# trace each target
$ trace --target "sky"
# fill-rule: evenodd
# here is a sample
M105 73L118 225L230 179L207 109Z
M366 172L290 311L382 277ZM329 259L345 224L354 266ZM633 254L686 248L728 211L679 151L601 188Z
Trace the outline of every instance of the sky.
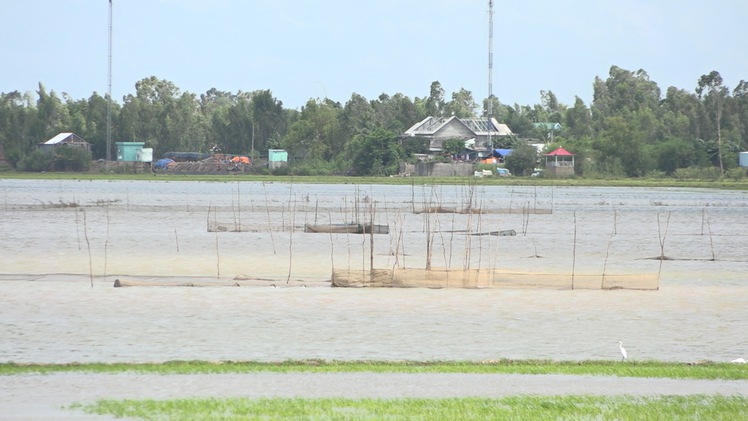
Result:
M201 94L213 88L230 92L268 90L287 108L300 109L308 100L327 98L345 104L354 92L368 99L400 93L412 99L428 97L432 81L440 81L447 99L462 88L471 91L478 104L488 96L488 0L112 0L112 97L118 102L135 91L135 82L151 76L173 82L182 92ZM595 76L605 80L612 65L631 71L644 69L664 93L670 85L693 93L699 77L716 69L730 89L748 78L748 24L748 1L742 0L538 0L493 1L493 92L503 104L531 105L540 103L540 90L553 91L560 103L572 106L577 96L590 105ZM1 0L0 23L0 92L35 92L40 81L47 90L79 100L108 92L109 58L109 0Z

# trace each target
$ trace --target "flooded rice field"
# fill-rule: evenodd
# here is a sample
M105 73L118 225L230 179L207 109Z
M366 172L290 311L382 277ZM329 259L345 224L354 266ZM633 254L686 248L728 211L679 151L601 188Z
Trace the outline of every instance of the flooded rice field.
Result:
M395 360L534 358L564 360L617 359L619 339L623 341L631 360L727 361L748 355L748 227L748 192L699 189L472 186L371 186L236 182L0 180L0 361L31 362L155 361L178 360L390 359ZM520 284L493 280L478 288L330 288L333 271L366 272L370 269L423 269L427 267L455 271L475 270L515 274ZM389 234L342 234L305 232L305 227L347 223L387 225ZM534 281L551 274L562 281L550 284ZM115 279L140 285L113 289ZM647 282L617 283L623 277ZM167 286L187 283L208 287Z

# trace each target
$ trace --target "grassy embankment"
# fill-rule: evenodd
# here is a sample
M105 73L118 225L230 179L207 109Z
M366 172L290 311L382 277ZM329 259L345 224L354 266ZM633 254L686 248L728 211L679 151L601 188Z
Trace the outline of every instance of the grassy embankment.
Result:
M49 374L63 372L112 373L192 374L217 374L263 372L299 372L320 373L343 372L408 373L548 374L660 378L748 380L748 365L725 363L702 362L693 364L650 361L635 362L603 361L502 360L477 362L445 361L334 361L312 360L291 360L279 362L238 362L174 361L162 363L138 363L34 364L0 363L0 375Z
M592 419L615 420L658 420L689 419L734 420L748 418L748 397L702 396L615 397L578 396L518 396L503 398L390 399L350 399L340 398L318 399L193 399L158 401L154 400L104 400L92 405L72 405L71 409L80 409L90 413L120 417L137 417L145 419L174 420L194 419L207 420L298 419L331 420L479 420Z
M69 408L95 414L148 419L180 420L185 419L220 420L272 419L363 420L398 419L446 420L463 419L575 419L657 420L666 419L748 419L748 398L737 396L718 396L518 396L499 398L438 398L368 399L332 398L315 399L297 398L199 398L160 400L101 400L92 404L73 404ZM435 362L333 361L308 360L272 363L258 362L170 362L162 364L108 364L26 365L0 364L0 374L52 373L63 371L78 371L102 373L133 372L168 374L245 373L262 371L327 373L333 372L479 373L564 374L640 377L741 380L748 379L748 365L714 363L688 364L684 363L591 361L571 362L537 361Z
M0 179L81 180L137 180L160 181L250 182L300 183L319 184L376 184L399 185L463 185L467 184L484 185L529 186L566 186L647 187L712 188L738 190L748 190L748 178L737 180L726 179L716 180L685 180L670 178L634 178L612 179L566 178L496 177L477 178L473 177L356 177L334 176L284 176L239 174L225 175L172 175L162 174L154 175L150 173L138 174L71 173L34 173L0 172Z

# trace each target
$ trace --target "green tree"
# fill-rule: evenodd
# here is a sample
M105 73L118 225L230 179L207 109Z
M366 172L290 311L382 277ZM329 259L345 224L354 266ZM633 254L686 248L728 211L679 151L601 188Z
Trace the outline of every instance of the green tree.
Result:
M55 169L59 171L74 171L78 172L82 171L86 171L90 169L91 159L90 153L85 149L78 147L62 146L56 150L53 160Z
M344 138L349 139L359 134L367 133L375 124L373 120L374 114L374 110L371 103L364 97L358 94L354 93L344 106L340 114L341 127L345 134Z
M397 137L394 133L381 129L377 129L368 135L360 134L354 137L348 147L348 154L353 165L353 172L358 175L377 176L388 176L398 173L399 164L403 158L403 152L397 141Z
M285 134L287 129L282 102L273 96L271 90L254 91L251 95L251 115L253 127L252 138L250 147L253 151L260 150L265 151L274 140L277 141Z
M396 133L402 133L416 123L424 119L426 115L420 112L416 104L400 92L390 97L384 94L380 95L378 99L371 102L373 127L380 128Z
M22 94L16 90L11 93L0 93L0 146L3 150L6 158L13 166L16 166L23 156L35 150L35 145L39 140L31 136L31 129L36 119L36 109L31 105L33 101L29 94Z
M288 151L290 156L303 156L307 158L328 161L335 159L341 152L337 145L343 145L341 138L342 132L340 126L339 115L341 111L341 105L328 99L323 101L309 100L303 108L299 119L292 124L282 142L284 148Z
M460 89L460 90L452 94L452 100L445 105L445 115L450 116L455 116L459 118L468 118L475 117L475 112L478 107L477 103L474 100L471 92L463 88Z
M748 150L748 81L741 80L733 91L732 95L734 102L734 109L733 113L736 124L736 128L739 134L740 140L740 150Z
M502 122L506 121L506 106L502 105L496 96L492 95L490 97L483 100L482 111L482 116L489 118L494 117L497 121ZM489 114L489 105L490 104L491 111Z
M106 151L107 143L107 115L109 104L108 97L103 97L95 92L86 100L85 108L81 105L86 129L85 133L78 134L92 145L92 155L94 159L103 159L107 157ZM118 134L119 118L121 110L121 106L116 102L112 100L111 109L112 151L109 156L115 156L114 144L119 138Z
M444 96L445 92L441 85L439 81L433 81L430 88L430 93L429 97L425 100L425 106L426 112L428 116L438 117L445 116L445 103Z
M70 117L67 109L61 100L53 90L47 93L43 84L39 82L38 97L36 107L37 111L32 128L31 136L36 139L36 142L43 142L61 132L70 131Z
M442 146L442 150L444 154L451 156L455 156L461 153L465 148L465 140L457 138L455 139L447 139L443 141Z
M678 138L689 141L693 141L702 137L700 132L699 117L699 113L700 105L698 97L692 93L673 87L669 87L661 105L661 119L664 131L664 138Z
M593 144L597 154L596 159L603 169L614 173L616 167L620 166L626 175L630 177L641 177L652 168L650 156L646 153L645 145L640 132L628 121L621 116L606 118L604 130Z
M700 100L703 100L704 105L707 109L707 113L712 116L716 129L716 136L718 151L718 161L720 172L724 173L723 151L722 132L721 134L723 112L724 104L729 94L728 88L723 85L723 81L721 76L718 71L713 71L706 75L702 75L699 79L696 91Z
M655 149L655 153L658 169L665 172L668 175L674 175L676 170L694 165L698 163L697 152L693 144L680 139L670 138L663 142L658 144Z
M505 165L508 170L515 175L521 176L528 175L532 173L537 163L537 149L523 140L516 140L512 146L512 153L505 158Z
M529 106L521 106L515 103L514 107L506 107L507 112L506 117L506 123L515 134L519 137L529 137L534 128L532 118L531 120L532 110Z
M582 99L577 96L573 107L567 110L565 114L564 127L567 132L573 137L580 138L590 136L592 132L591 117L590 111L584 103Z
M596 77L593 86L593 100L591 108L592 112L593 126L596 131L603 131L606 119L617 116L630 121L633 114L644 109L649 110L656 114L659 108L661 91L656 83L651 81L645 70L640 70L633 72L612 65L609 72L609 76L605 82Z
M135 88L136 93L125 96L121 114L120 129L121 141L137 141L144 142L154 148L154 152L157 157L168 151L178 150L178 140L171 137L169 130L171 119L171 113L174 109L174 104L181 91L171 82L151 76L136 82Z

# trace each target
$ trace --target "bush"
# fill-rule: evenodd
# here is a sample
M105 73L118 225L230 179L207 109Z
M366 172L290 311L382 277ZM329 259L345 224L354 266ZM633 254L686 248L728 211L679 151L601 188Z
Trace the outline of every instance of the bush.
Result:
M738 168L733 168L728 170L725 175L725 177L733 180L738 181L745 179L747 175L746 173L748 170L744 167L736 167Z
M18 171L29 172L41 172L53 170L53 156L47 153L37 150L22 157L17 163L16 167Z
M61 146L63 147L58 148L53 160L55 170L62 171L88 171L91 166L91 157L88 150L78 147Z
M537 164L537 151L534 146L529 145L526 141L518 141L514 143L512 153L505 158L505 166L512 174L520 176L529 175L533 172L535 167Z
M685 180L716 180L720 179L722 175L718 167L690 167L686 168L680 168L675 171L674 176L676 179Z
M496 175L496 171L497 167L496 164L485 164L482 163L474 165L474 171L478 171L489 170L491 171L492 175Z

